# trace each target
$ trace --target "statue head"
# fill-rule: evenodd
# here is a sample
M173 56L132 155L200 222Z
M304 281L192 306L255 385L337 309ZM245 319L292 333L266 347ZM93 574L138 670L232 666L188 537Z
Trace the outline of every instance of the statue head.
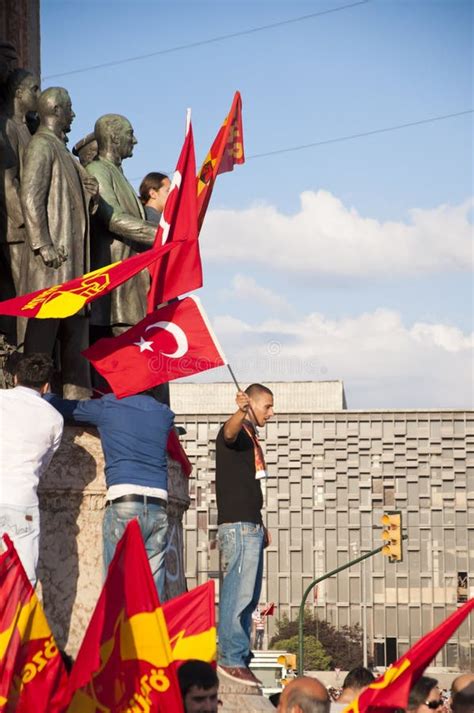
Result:
M38 112L40 117L41 123L49 126L53 129L64 134L70 131L72 122L76 114L72 111L72 105L70 97L66 89L59 87L52 87L43 91L40 95L38 101Z
M121 115L115 114L107 114L102 116L96 121L94 129L94 134L97 141L99 154L101 156L107 156L119 164L124 159L132 156L134 147L137 141L134 135L133 128L127 118Z
M28 112L33 112L37 110L38 98L40 93L38 79L30 72L22 68L18 68L13 70L9 75L6 84L6 95L9 107L18 111L24 116Z
M85 167L98 156L98 147L94 132L88 134L77 142L72 149L72 153L79 158L81 165Z

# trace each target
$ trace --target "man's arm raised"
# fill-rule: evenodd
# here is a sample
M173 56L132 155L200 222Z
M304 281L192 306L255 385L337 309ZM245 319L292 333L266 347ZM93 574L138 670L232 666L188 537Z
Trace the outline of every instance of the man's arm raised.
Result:
M250 402L248 395L241 391L238 391L236 397L236 401L238 409L227 421L224 426L223 433L226 443L231 444L235 442L240 431L243 423L247 416Z

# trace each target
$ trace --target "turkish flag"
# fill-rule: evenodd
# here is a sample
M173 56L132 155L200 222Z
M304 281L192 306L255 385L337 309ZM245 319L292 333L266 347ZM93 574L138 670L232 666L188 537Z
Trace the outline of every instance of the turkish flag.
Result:
M13 544L7 534L2 537L7 548L0 558L0 711L7 713L27 713L31 711L38 713L57 713L63 710L63 697L66 691L67 679L66 670L40 603L27 576Z
M175 260L174 253L170 253L158 264L150 266L151 284L148 296L148 312L152 311L159 305L172 299L201 287L203 283L202 270L198 240L197 217L197 200L195 182L195 158L192 126L190 121L185 139L172 180L168 197L159 224L153 249L160 250L163 245L184 239L183 249L179 251L179 257Z
M82 353L109 383L115 395L119 398L132 395L169 381L197 373L226 364L227 362L198 299L192 295L182 300L174 302L153 312L136 325L117 337L101 339Z
M163 612L166 620L174 661L179 664L190 659L199 659L212 663L216 663L216 644L215 601L215 588L213 579L204 584L196 587L190 591L174 598L163 604Z
M155 713L184 713L164 615L150 569L138 521L134 519L130 521L117 547L100 596L86 632L70 676L68 690L70 703L66 713L96 713L143 710Z
M474 608L474 597L453 613L435 629L424 636L399 659L380 677L359 695L359 697L345 707L343 713L383 713L407 707L410 690L436 655Z

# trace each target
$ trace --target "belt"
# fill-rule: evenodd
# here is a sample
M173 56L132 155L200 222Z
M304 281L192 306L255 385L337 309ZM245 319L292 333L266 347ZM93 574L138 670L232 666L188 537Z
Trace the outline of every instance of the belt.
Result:
M145 504L151 504L158 505L165 508L167 507L167 501L161 498L143 495L135 494L129 494L114 499L106 501L106 507L112 504L128 502L139 502Z

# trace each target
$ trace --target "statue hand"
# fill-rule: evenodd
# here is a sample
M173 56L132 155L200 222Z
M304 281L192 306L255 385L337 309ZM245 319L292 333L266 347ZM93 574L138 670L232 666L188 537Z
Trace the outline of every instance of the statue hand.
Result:
M53 245L48 245L40 248L39 253L44 263L47 267L51 267L55 269L59 268L62 263L67 259L67 255L61 247L57 252Z
M87 174L83 178L84 187L89 194L94 198L99 194L99 184L96 178Z

